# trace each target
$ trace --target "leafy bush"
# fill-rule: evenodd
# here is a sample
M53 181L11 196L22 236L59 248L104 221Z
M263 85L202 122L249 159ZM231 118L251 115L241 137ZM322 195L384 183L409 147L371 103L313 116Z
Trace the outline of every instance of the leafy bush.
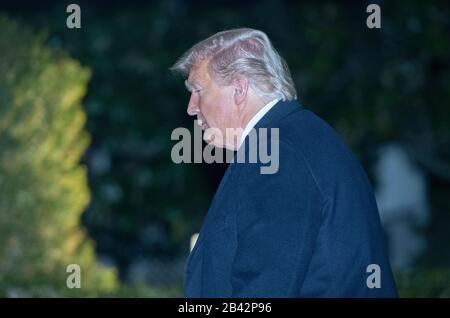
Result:
M418 270L409 272L397 273L396 276L397 285L399 290L400 297L407 297L414 298L419 297L421 298L450 297L450 269L436 269L434 270Z
M84 131L85 115L81 102L91 72L62 52L50 49L45 45L46 35L42 33L37 34L30 29L4 16L0 16L0 74L0 165L0 296L36 296L95 295L114 291L118 284L115 270L101 268L96 262L93 244L87 237L80 225L80 217L88 203L90 194L87 183L86 168L80 164L80 159L89 144L89 135ZM67 274L66 266L73 263L81 267L81 289L68 289L66 285Z

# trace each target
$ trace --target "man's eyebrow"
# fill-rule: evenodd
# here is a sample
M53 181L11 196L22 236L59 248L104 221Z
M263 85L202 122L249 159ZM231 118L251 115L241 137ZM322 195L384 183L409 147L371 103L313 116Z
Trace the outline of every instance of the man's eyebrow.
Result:
M193 82L189 82L188 80L185 80L185 85L188 90L193 90L191 89L195 86L199 86L199 84L194 80L191 81Z

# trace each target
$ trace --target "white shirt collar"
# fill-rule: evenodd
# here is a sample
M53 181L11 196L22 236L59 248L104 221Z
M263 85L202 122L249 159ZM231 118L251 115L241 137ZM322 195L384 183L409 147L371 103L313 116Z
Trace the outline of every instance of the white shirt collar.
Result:
M254 127L273 106L275 106L280 99L274 99L268 103L256 113L248 123L245 128L242 135L241 136L239 147L241 146L246 137Z

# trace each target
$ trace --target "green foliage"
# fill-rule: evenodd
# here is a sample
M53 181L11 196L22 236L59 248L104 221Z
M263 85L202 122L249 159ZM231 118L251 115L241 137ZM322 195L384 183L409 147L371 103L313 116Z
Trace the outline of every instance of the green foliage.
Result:
M450 270L442 268L443 269L427 270L418 270L410 272L400 273L396 273L396 280L399 291L400 297L410 297L414 298L418 297L423 298L434 298L439 297L450 298Z
M0 294L7 296L21 295L25 296L90 295L113 291L118 284L114 270L101 268L96 262L93 244L80 226L80 217L89 201L89 192L86 175L86 168L80 164L80 159L89 144L89 137L84 128L86 117L80 102L85 93L90 71L63 53L48 48L45 44L45 34L36 34L27 27L0 15L0 74L0 172ZM66 288L66 266L73 263L80 265L82 273L82 289L73 291Z

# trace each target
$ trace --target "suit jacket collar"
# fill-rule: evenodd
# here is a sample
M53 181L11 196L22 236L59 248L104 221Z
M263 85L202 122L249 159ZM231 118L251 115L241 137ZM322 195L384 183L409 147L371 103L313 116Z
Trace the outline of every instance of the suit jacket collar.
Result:
M297 100L288 101L284 101L280 100L278 103L257 122L254 128L268 127L272 125L276 122L287 116L292 113L301 109L304 108Z

